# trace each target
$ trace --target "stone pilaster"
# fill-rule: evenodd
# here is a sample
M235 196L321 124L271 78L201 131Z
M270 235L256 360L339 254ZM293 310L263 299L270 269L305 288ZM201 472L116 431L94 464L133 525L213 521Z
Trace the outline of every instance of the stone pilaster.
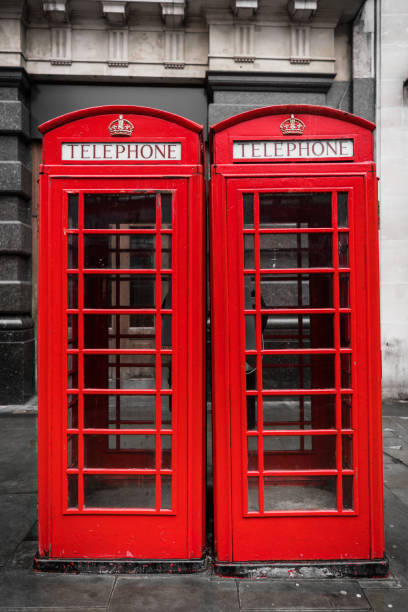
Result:
M0 405L9 404L18 404L26 402L34 392L34 325L31 316L32 311L31 284L31 158L29 134L29 83L25 71L20 68L0 68L0 381Z

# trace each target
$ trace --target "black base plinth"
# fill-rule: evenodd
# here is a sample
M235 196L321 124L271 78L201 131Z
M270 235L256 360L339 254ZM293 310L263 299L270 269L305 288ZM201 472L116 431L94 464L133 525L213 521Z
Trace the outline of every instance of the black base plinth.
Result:
M54 559L39 557L37 554L34 559L33 566L34 570L44 572L55 572L79 574L82 573L105 574L126 574L130 575L151 574L191 574L205 571L210 567L206 556L200 559L186 560L152 560L148 559L144 560L114 559Z
M214 570L217 575L227 577L260 579L258 578L288 578L292 577L303 578L381 578L387 576L389 569L389 560L385 557L381 559L369 560L325 561L295 562L257 562L235 563L226 563L215 561L213 565Z

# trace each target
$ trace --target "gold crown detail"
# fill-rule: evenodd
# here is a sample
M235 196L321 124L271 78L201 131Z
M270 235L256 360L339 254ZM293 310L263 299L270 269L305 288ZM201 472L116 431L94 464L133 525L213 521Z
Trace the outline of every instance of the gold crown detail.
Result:
M112 136L131 136L134 129L133 124L128 120L123 118L123 115L119 115L119 116L116 120L112 121L108 127L109 131Z
M295 118L294 114L291 114L291 117L283 121L280 126L281 131L283 135L299 135L303 134L305 128L305 124L299 118Z

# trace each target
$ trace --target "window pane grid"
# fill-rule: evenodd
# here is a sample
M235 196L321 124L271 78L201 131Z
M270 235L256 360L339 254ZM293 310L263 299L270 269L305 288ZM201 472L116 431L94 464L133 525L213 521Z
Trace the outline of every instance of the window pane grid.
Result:
M67 357L77 360L75 368L69 366L79 380L73 390L67 389L70 407L76 397L76 420L74 429L66 420L69 449L65 498L70 513L89 511L90 507L96 511L119 511L127 506L133 512L171 513L171 496L173 473L171 457L174 451L171 405L173 392L171 385L172 357L171 332L167 333L166 340L162 339L162 325L172 325L171 285L172 231L171 195L166 201L166 227L161 226L161 194L155 196L155 228L131 229L114 228L104 229L92 228L84 229L85 219L84 193L80 193L77 199L76 212L70 200L70 215L76 215L75 223L77 227L67 231L66 257L75 262L74 273L67 277L75 280L65 311L70 316L67 343ZM110 278L119 280L151 274L155 279L155 308L85 308L84 298L85 278L91 273L97 275L105 273ZM91 490L85 482L85 474L105 475L109 479L133 474L142 478L151 474L154 484L154 503L127 504L120 499L117 504L88 504L85 498ZM136 339L134 333L124 333L119 323L121 317L145 316L154 315L153 335L148 329L140 336L142 342L154 341L154 347L130 348L113 348L102 343L100 349L85 343L84 315L104 315L110 317L109 331L104 342L111 342L117 347ZM86 357L105 358L104 367L112 371L113 388L94 388L86 384L86 373L84 361ZM121 398L144 398L153 398L155 408L154 423L149 427L149 420L144 423L137 414L135 419L124 417L121 412ZM121 372L134 368L152 367L156 370L154 389L133 389L121 388ZM112 467L105 465L90 467L85 464L85 443L97 441L105 448L105 460L112 452L114 457L122 457L131 467L124 469L115 460ZM109 258L110 267L93 267L90 258L85 269L85 236L89 234L100 234L102 242L92 244L103 245L105 256ZM104 411L106 425L95 428L85 424L85 398L101 397L102 405L109 406L109 415ZM155 244L150 256L139 240L143 253L119 243L119 237L127 234L152 235L149 245ZM140 451L143 462L147 440L154 439L154 462L151 468L132 466L133 446ZM140 255L147 262L155 258L155 266L134 267L131 259ZM120 303L121 282L114 282L112 295L116 305ZM162 402L167 397L168 416L162 416ZM113 240L104 240L103 235L110 235ZM149 362L139 361L144 355ZM167 378L161 375L167 371ZM130 265L125 267L127 258Z
M253 257L246 249L244 261L253 262L253 267L245 267L242 275L254 284L251 301L246 283L245 307L241 314L254 316L255 329L253 333L250 320L246 319L246 347L244 354L247 370L247 386L245 398L257 398L254 407L246 410L256 411L256 422L248 424L244 456L244 465L247 476L244 480L244 487L248 500L248 509L244 511L256 515L268 513L265 476L280 474L290 476L310 475L331 476L332 505L326 508L327 512L348 513L353 512L354 505L351 499L353 488L350 479L354 479L354 430L349 426L342 425L342 398L347 394L351 401L351 361L341 361L341 355L351 357L350 331L346 346L342 345L340 334L340 314L351 314L350 304L340 303L339 270L343 273L352 271L349 265L349 227L338 228L337 194L333 191L330 195L332 227L312 228L295 227L275 229L260 229L260 210L259 195L255 193L253 199L253 229L246 226L242 233L253 238L244 248L253 248ZM331 289L333 304L328 308L312 308L302 302L302 277L297 277L298 295L297 308L267 308L262 297L262 273L280 274L283 280L295 281L293 274L313 274L330 273L333 278ZM298 316L297 334L297 348L265 348L265 336L263 330L265 315L295 315L314 314L312 313L333 315L333 346L319 348L310 346L310 335L303 330L305 320ZM294 470L266 469L264 463L264 439L279 440L281 436L290 441L297 437L299 447L289 452L294 456L298 452L311 456L314 443L320 439L323 445L331 439L334 465L332 469ZM261 247L260 234L270 234L297 234L297 268L261 268ZM300 398L299 404L298 427L291 422L280 419L273 430L265 430L263 423L263 398L278 396L283 394ZM327 233L332 236L331 249L332 267L302 268L300 264L305 255L301 240L301 234L318 234ZM305 364L301 360L314 355L332 355L334 359L333 366L333 383L326 388L304 388ZM305 413L304 396L317 397L325 395L334 398L333 424L330 428L316 427ZM265 389L263 374L266 368L281 372L296 369L299 373L299 388L288 389L284 386L271 389ZM265 363L265 356L292 356L292 361L280 363ZM293 338L290 333L269 336L271 342L278 341L290 343ZM248 369L251 363L256 363L256 373L251 374L256 386L248 383ZM315 507L305 513L321 512L325 507ZM342 487L344 481L348 488L344 498ZM281 450L267 451L279 457ZM292 254L290 249L283 248L282 253ZM297 511L289 506L287 512ZM307 440L311 446L305 447ZM251 339L254 332L257 338ZM270 254L274 257L273 248Z

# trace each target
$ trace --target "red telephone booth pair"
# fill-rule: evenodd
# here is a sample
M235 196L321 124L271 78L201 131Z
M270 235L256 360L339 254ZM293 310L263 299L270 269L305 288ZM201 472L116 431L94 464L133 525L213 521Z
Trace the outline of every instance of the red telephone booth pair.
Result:
M215 564L218 573L243 575L260 564L318 562L325 566L343 559L342 573L380 574L385 572L382 513L380 379L376 179L373 161L371 122L331 109L308 106L284 106L254 110L213 126L211 133L211 315L212 329ZM186 119L152 109L122 106L81 110L43 124L44 150L41 172L40 249L39 391L40 541L36 567L43 569L97 569L101 571L196 571L205 566L205 224L202 128Z

